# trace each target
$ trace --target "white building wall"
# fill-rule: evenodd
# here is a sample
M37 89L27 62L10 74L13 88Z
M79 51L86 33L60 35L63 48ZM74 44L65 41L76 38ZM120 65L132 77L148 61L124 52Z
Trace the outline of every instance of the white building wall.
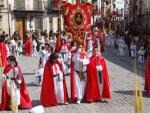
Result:
M32 30L35 30L35 18L33 18L31 22L32 28Z
M47 19L46 18L48 17L44 16L43 19L43 30L47 29Z
M33 0L25 0L25 10L32 10L33 8Z
M12 18L11 25L11 37L15 31L15 20L16 19Z
M52 19L53 27L53 32L56 32L58 28L58 20L57 22L58 18L55 16L54 15Z
M49 35L50 28L49 17L46 17L46 26L47 32Z
M25 21L26 26L27 30L30 30L29 24L30 24L29 16Z
M8 13L1 13L2 16L1 25L2 30L6 32L7 33L9 33L9 25L8 21L9 23L8 19L9 21ZM7 0L3 0L4 8L2 8L1 12L8 12L8 1Z
M63 16L61 14L61 28L62 32L64 29L64 25Z
M14 0L9 0L9 2L11 5L11 10L15 9L14 8Z

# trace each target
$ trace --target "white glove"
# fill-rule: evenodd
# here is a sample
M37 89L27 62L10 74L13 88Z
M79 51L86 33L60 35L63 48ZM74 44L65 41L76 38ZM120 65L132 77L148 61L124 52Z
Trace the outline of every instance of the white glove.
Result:
M3 79L6 79L6 75L4 74L2 74Z
M18 83L21 84L23 82L20 80L18 80Z
M103 69L101 65L97 66L96 67L97 71L102 71Z

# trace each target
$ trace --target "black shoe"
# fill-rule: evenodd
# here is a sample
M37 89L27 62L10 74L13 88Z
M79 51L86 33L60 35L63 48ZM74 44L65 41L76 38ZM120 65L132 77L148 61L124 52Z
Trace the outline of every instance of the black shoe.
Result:
M107 103L109 102L103 99L99 101L102 103Z

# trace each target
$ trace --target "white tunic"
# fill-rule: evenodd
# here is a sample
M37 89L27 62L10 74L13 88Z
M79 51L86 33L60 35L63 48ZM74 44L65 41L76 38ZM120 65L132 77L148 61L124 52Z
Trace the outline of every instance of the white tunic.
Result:
M136 57L136 45L135 44L131 44L130 48L131 52L131 57Z
M63 74L58 65L59 64L54 64L52 68L53 68L53 76L54 76L56 77L54 77L54 86L55 94L57 101L57 103L64 103L64 92L63 79ZM55 75L58 74L60 75L58 76L56 76Z
M45 40L43 35L39 40L40 46L40 52L41 50L41 49L44 45L45 47Z
M87 71L86 73L87 69L87 66L90 62L88 58L86 56L82 59L80 59L80 54L78 51L77 54L73 56L72 60L74 63L74 71L75 69L74 74L75 80L76 90L75 88L76 92L76 96L80 101L83 97L85 92L86 83L86 79L85 80L80 80L79 73L76 71L81 71L81 67L82 68L82 72L84 72L83 75L85 78L87 78ZM83 65L83 67L80 66Z
M47 55L47 51L46 50L42 50L41 53L41 58L40 56L41 60L41 61L43 65L44 67L45 65L47 60L47 56L45 55Z
M41 77L42 80L42 76L43 76L44 68L39 68L38 70L36 70L36 72L35 72L35 81L34 82L37 85L39 84L39 77ZM41 80L41 81L43 81Z
M124 54L125 42L124 41L121 37L118 41L119 50L120 56L124 56Z
M145 59L145 50L144 49L140 49L138 52L138 56L139 54L138 59L139 64L140 63L144 63Z
M67 45L65 44L64 44L61 49L60 54L61 52L61 56L63 67L64 73L67 74L69 73L69 68L67 67L67 63L69 65L70 64L71 54L68 49Z

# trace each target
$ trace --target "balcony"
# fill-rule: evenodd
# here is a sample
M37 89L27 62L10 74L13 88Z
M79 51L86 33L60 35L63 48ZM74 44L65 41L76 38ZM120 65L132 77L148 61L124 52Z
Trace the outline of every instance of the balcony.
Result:
M27 0L15 0L15 2L13 12L16 17L25 17L30 15L31 16L42 16L44 13L44 2L43 4L42 0L30 0L28 3Z
M22 17L33 16L31 17L38 16L42 16L44 13L44 2L43 4L42 0L31 0L27 2L27 0L15 0L14 7L14 9L12 10L15 17Z
M44 11L43 2L40 0L35 0L28 2L24 0L15 0L14 9L14 10L19 11Z
M34 0L33 6L33 10L39 11L44 10L44 6L43 2L38 0Z

